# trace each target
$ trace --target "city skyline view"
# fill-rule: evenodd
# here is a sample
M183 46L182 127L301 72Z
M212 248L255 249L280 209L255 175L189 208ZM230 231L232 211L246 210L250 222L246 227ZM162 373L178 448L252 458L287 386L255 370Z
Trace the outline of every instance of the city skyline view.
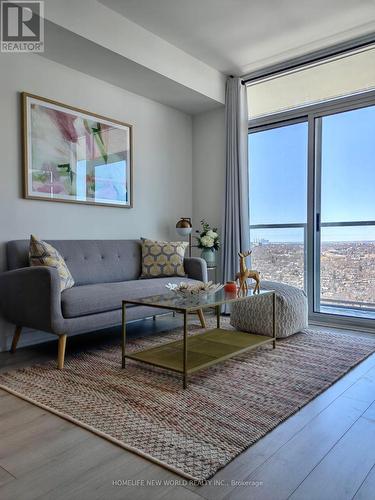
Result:
M343 315L349 309L366 311L370 318L375 316L375 242L329 242L322 244L320 286L320 305L341 308ZM261 279L285 283L306 290L306 277L307 273L304 248L302 244L288 243L270 243L264 244L258 244L253 246L252 250L251 267L260 272Z

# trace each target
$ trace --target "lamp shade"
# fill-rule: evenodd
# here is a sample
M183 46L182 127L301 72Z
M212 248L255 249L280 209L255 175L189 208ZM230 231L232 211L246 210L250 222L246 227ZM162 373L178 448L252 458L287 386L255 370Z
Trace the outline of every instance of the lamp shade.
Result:
M187 236L191 234L192 230L192 226L191 219L186 217L183 217L177 222L176 227L176 232L181 236Z

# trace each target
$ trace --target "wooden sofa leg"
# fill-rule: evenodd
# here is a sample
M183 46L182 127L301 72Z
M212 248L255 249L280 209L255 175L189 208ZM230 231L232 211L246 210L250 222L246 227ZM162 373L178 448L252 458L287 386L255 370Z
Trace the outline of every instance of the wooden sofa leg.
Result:
M197 312L201 325L202 328L206 328L206 324L204 314L202 310L203 309L198 309Z
M58 339L58 361L57 365L58 369L63 369L64 367L65 352L67 335L66 334L64 335L60 335Z
M12 342L10 351L11 353L15 353L20 336L22 329L22 327L18 326L16 326L15 331Z

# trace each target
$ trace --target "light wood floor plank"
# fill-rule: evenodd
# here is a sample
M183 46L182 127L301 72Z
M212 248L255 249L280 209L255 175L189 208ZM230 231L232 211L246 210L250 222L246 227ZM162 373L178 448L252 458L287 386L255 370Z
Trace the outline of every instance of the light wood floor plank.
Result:
M38 419L39 422L40 417L47 414L47 412L33 405L28 404L28 405L20 407L23 409L16 411L10 410L5 413L1 415L0 435L0 439L5 436L10 436L17 433L21 430L30 425L34 421Z
M23 498L24 493L28 491L28 500L32 500L42 498L55 498L58 493L68 491L72 486L79 487L85 474L90 472L94 472L93 477L99 477L101 467L107 467L107 473L114 460L121 456L121 450L110 443L105 442L101 439L85 440L81 442L76 439L76 443L65 450L60 452L54 460L47 455L43 461L43 453L38 457L36 467L32 466L28 467L29 471L24 473L15 481L6 485L0 489L0 498ZM130 466L134 463L130 461L128 465ZM69 494L64 497L69 499Z
M68 440L70 433L85 437L85 431L76 427L68 422L51 414L45 414L35 419L24 428L15 433L1 437L0 458L0 465L4 467L15 476L18 478L22 475L27 473L38 465L38 457L42 456L42 463L45 455L49 450L51 460L55 454L58 461L58 449L54 447L54 441L58 442ZM92 437L96 442L96 436Z
M345 392L346 396L357 400L366 402L371 403L375 400L375 375L369 376L367 375L362 377Z
M86 447L90 439L81 429L72 427L68 428L61 427L51 433L47 431L45 435L45 439L43 439L43 434L39 434L35 441L31 441L24 446L17 446L0 462L5 465L9 471L19 479L35 472L43 475L42 471L44 466L51 463L59 464L63 469L65 466L64 460L66 455L70 456L71 450L80 449L83 451L83 447ZM94 435L91 440L96 443L97 439Z
M375 465L370 471L361 485L353 499L354 500L371 500L374 498L375 494Z
M15 479L15 477L7 471L7 470L0 466L0 486L2 486L6 484Z
M8 414L19 412L27 407L29 403L4 391L5 395L1 397L0 404L0 419L1 419Z
M277 490L278 500L287 499L305 478L364 412L369 404L362 402L340 397L299 432L284 446L245 480L263 484L252 493L252 499L261 500L271 498L273 493ZM240 486L230 494L230 498L237 499L248 499L248 490Z
M363 416L365 418L370 419L375 421L375 401L374 401L367 410Z
M116 452L112 458L91 468L79 475L76 480L70 481L71 473L66 475L65 481L58 480L48 492L40 497L40 500L47 500L51 498L55 500L75 499L80 500L84 498L90 498L90 500L100 500L106 498L114 499L127 497L126 488L116 488L111 482L120 475L125 478L131 479L135 474L141 470L145 470L150 467L150 464L140 458L129 453L121 453L119 456Z
M328 498L331 500L349 500L355 495L375 463L375 428L375 422L361 417L342 438L336 445L314 469L290 497L293 500L315 500L321 498Z
M162 498L164 500L202 500L203 497L193 492L186 488L182 487L176 487L165 493L167 494L165 494Z

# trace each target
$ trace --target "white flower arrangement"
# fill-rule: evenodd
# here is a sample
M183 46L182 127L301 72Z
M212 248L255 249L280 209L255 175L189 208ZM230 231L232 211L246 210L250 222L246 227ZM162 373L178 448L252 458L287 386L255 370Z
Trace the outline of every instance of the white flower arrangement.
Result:
M198 248L203 249L209 249L212 251L218 250L220 247L220 240L219 236L217 232L217 228L211 228L209 224L205 220L201 220L202 230L196 232L200 235L195 237L197 240L197 244Z
M207 248L210 248L214 246L214 239L212 238L207 235L202 237L201 237L200 241L203 246Z

